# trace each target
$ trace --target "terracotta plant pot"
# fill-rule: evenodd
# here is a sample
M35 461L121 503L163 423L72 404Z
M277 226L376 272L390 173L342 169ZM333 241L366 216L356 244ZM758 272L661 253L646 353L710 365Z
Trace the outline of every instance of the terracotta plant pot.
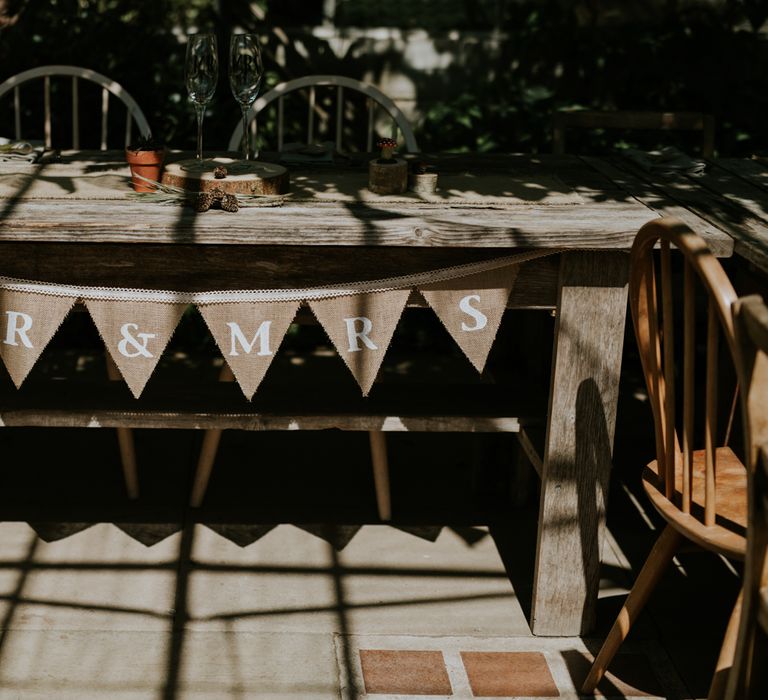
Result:
M126 158L131 170L133 188L137 192L151 192L155 191L155 187L149 183L136 177L136 175L158 182L160 181L161 174L165 153L165 148L154 150L136 150L126 149Z

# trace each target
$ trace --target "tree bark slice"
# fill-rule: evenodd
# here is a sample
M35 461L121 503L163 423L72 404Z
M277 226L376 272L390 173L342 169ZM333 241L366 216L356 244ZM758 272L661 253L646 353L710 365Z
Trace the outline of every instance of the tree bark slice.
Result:
M286 194L289 190L289 174L287 169L280 165L255 161L236 160L227 158L214 158L201 161L191 160L180 161L166 165L162 178L163 184L179 187L193 192L208 191L218 187L228 194L242 194L271 195ZM215 179L213 170L218 166L223 166L227 171L225 178Z
M407 164L405 160L399 158L390 163L379 163L378 159L371 160L369 164L369 188L372 192L383 195L398 194L405 192L407 188L408 170Z

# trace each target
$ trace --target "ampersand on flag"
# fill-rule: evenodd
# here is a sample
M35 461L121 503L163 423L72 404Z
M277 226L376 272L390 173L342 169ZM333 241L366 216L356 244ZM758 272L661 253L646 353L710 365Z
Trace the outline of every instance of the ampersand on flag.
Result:
M132 323L124 323L121 328L121 333L123 338L118 344L118 349L120 353L126 357L131 358L142 356L148 358L154 357L147 348L149 340L155 338L157 334L151 333L137 333L135 337L131 332L139 329L138 324ZM133 351L129 350L129 344L133 349Z

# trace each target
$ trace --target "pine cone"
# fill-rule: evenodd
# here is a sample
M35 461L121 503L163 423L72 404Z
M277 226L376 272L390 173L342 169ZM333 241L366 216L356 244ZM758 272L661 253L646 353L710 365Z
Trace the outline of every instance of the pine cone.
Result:
M214 168L213 174L215 179L222 179L226 177L228 173L227 174L227 169L223 166L220 165Z
M239 208L237 198L235 195L229 194L223 195L220 205L222 210L233 213L238 211Z
M211 193L207 192L199 192L194 202L194 207L196 212L204 212L210 209L214 201L214 198Z
M224 190L219 187L215 187L209 190L209 194L213 197L213 201L217 202L221 202L225 194Z

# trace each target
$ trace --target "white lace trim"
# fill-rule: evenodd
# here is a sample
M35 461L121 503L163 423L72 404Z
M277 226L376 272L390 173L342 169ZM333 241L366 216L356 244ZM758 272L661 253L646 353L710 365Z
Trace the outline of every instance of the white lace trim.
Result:
M126 301L139 301L197 305L248 302L307 301L417 287L476 274L556 254L559 250L532 251L474 263L470 263L421 273L369 281L355 282L340 286L332 285L308 288L192 292L64 285L17 279L0 276L0 289L51 296L89 300Z

